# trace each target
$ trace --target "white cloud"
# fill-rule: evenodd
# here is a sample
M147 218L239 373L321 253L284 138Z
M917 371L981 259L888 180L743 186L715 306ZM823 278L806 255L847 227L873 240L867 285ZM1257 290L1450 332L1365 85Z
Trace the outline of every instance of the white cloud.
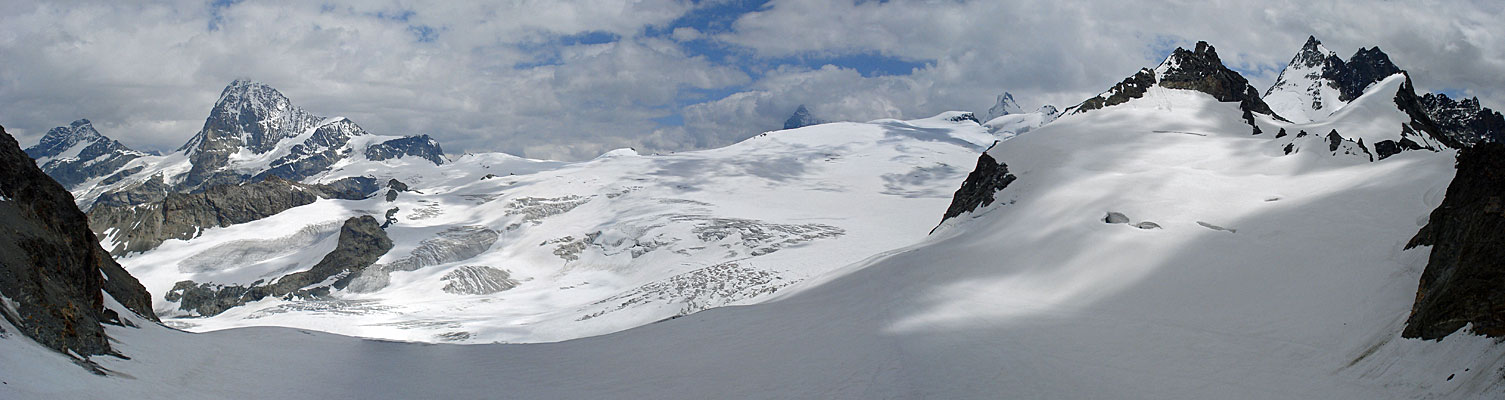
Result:
M331 5L289 1L244 2L221 8L187 1L141 5L104 2L0 4L0 58L0 123L28 144L48 129L88 117L106 134L143 149L172 149L196 132L223 85L238 77L269 82L312 113L347 116L380 135L432 134L452 150L500 150L537 157L582 159L613 148L633 146L647 152L720 146L777 126L801 103L827 119L914 118L954 109L984 110L1004 89L1014 93L1027 108L1046 103L1070 105L1159 60L1172 48L1207 39L1229 64L1248 72L1256 85L1268 85L1310 33L1346 56L1359 47L1379 45L1426 90L1458 90L1481 97L1487 106L1505 107L1505 55L1499 6L1491 2L1159 2L848 2L779 0L734 20L729 31L669 25L690 11L724 4L678 0L515 1L504 4L423 4L399 0L343 1ZM864 76L850 66L824 66L798 61L853 54L874 54L928 64L911 74ZM710 46L723 52L701 57L696 46ZM679 113L684 125L654 122ZM722 94L707 98L698 89ZM729 87L742 91L723 98Z

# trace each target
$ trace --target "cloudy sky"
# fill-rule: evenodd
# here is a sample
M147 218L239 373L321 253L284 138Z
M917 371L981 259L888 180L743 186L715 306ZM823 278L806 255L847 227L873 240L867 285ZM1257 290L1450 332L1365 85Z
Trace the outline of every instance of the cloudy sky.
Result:
M405 1L178 1L145 5L67 0L42 2L0 1L0 123L25 145L35 143L47 129L81 118L90 118L103 133L141 150L174 150L198 130L222 87L238 77L269 83L314 115L347 116L373 133L391 135L431 134L451 153L501 151L537 158L584 159L621 146L656 153L721 146L776 127L801 103L829 121L926 117L945 110L986 111L998 94L1009 90L1027 110L1043 104L1071 105L1164 58L1172 49L1207 39L1225 60L1261 88L1268 86L1310 34L1346 58L1361 46L1380 46L1426 90L1480 97L1486 106L1505 109L1505 18L1497 1L1164 1L855 1L512 0L483 5Z

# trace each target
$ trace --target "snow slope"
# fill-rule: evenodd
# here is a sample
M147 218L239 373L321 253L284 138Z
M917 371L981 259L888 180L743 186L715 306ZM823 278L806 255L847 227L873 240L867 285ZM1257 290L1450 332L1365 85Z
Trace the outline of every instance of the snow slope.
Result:
M643 157L629 150L614 151L592 161L570 164L529 160L498 154L472 155L438 166L418 158L372 162L354 156L310 180L331 181L347 176L393 176L411 187L389 203L382 195L359 201L323 200L250 223L211 229L188 241L170 240L155 250L119 260L153 293L157 310L171 325L194 331L269 325L305 328L373 338L474 343L555 341L609 333L718 306L757 302L825 272L919 240L935 226L953 191L994 137L958 112L927 119L827 124L765 134L722 149ZM340 220L370 214L380 219L394 207L396 222L385 230L397 245L348 288L323 299L267 299L206 318L165 298L179 281L243 286L310 268L335 246ZM458 293L451 287L511 287L494 293Z
M1416 398L1501 398L1505 350L1491 339L1459 334L1434 342L1399 338L1428 250L1402 248L1438 204L1452 175L1452 152L1410 151L1376 162L1315 151L1271 152L1285 142L1265 135L1251 137L1235 103L1219 103L1199 92L1154 88L1142 99L1062 119L989 150L1018 177L992 205L943 223L936 233L912 245L831 270L760 304L709 310L608 335L542 344L434 345L364 340L297 329L259 327L190 334L158 328L109 328L131 360L97 359L118 375L97 378L15 335L0 341L0 397L188 397L833 398L1411 399ZM1385 117L1387 96L1365 96L1334 117L1351 123ZM822 135L768 135L749 142L772 141L808 145ZM1107 212L1122 212L1134 223L1153 221L1159 230L1103 222ZM626 154L596 163L646 162ZM726 187L734 191L758 180L742 177ZM840 123L844 129L883 131L877 127Z

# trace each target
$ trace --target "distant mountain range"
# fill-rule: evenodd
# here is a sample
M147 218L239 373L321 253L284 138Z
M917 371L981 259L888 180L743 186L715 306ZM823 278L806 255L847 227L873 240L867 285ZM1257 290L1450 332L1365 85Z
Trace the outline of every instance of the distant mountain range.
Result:
M175 153L159 156L130 151L80 121L55 130L23 155L8 134L0 137L0 277L0 397L301 397L737 398L1010 397L1089 398L1502 398L1505 325L1505 174L1501 115L1473 100L1416 92L1410 76L1377 48L1361 49L1345 61L1309 37L1275 85L1262 91L1224 64L1213 45L1200 41L1066 109L1026 112L1005 92L986 116L957 110L922 119L822 123L801 106L787 125L724 148L646 156L625 148L576 164L531 160L495 153L446 158L431 138L371 136L346 119L311 116L265 85L237 80L221 95L202 131ZM85 216L37 166L71 185ZM375 341L318 333L309 328L384 340ZM472 343L462 348L405 341Z

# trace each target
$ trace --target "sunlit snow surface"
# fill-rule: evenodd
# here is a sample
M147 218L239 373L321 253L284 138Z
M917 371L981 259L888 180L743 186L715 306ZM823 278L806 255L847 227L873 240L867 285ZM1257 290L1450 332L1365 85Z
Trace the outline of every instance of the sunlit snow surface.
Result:
M415 158L411 164L392 168L393 161L340 163L320 181L361 175L397 178L414 189L387 203L383 194L363 201L325 200L255 222L211 230L189 241L171 240L156 250L120 260L154 295L154 303L169 325L198 332L245 326L288 326L375 338L473 343L555 341L608 333L714 307L758 301L832 269L920 240L935 226L950 197L994 137L973 121L952 122L947 115L927 120L829 124L766 134L727 148L665 155L639 155L625 148L582 163L541 162L496 154L468 155L439 167ZM266 299L205 319L163 298L178 280L246 285L310 268L335 247L341 220L366 213L381 220L394 206L396 222L386 230L396 244L376 265L371 279L360 278L328 299ZM443 291L456 269L482 267L504 271L516 287L487 294L466 294ZM471 232L472 240L454 232Z
M555 343L478 345L420 344L365 340L298 329L257 327L188 335L158 327L108 329L130 360L96 359L119 375L98 378L13 334L0 342L0 396L119 397L472 398L912 398L1331 399L1501 398L1505 349L1491 339L1459 333L1438 343L1399 338L1429 249L1401 250L1441 199L1452 174L1452 152L1410 151L1376 163L1308 149L1285 156L1269 119L1263 136L1251 135L1235 107L1192 92L1156 90L1141 100L1064 118L991 149L1018 177L992 205L952 220L910 246L845 265L824 264L833 256L813 251L765 267L831 271L805 276L797 288L755 305L712 309L611 334ZM717 185L696 185L693 172L726 170L722 167L686 168L661 180L704 189L674 193L672 183L623 195L681 196L723 206L737 196L758 198L763 219L788 224L815 222L844 227L842 239L900 234L806 218L796 210L823 205L821 196L766 196L782 185L816 185L807 179L784 180L725 173ZM474 182L435 180L424 185L448 194L508 183L546 198L589 194L570 190L590 180L581 171L578 180ZM883 173L918 166L880 167L913 150L864 158L839 157L855 165L823 187L884 186ZM861 144L889 137L881 125L837 124L808 137L862 137ZM786 140L776 133L709 154L790 155L795 144L770 151L758 141ZM631 185L645 167L604 168L583 164L565 168L601 168L597 185ZM510 296L551 276L501 258L472 261L530 276ZM601 222L566 217L594 206L586 203L537 226L576 224L550 232L596 230ZM883 206L881 190L829 198L849 208ZM332 220L377 203L330 203L315 214ZM1155 230L1102 222L1109 211L1162 226ZM1392 117L1376 105L1345 116L1359 122ZM457 223L485 223L506 213L502 206L483 218L436 214ZM634 284L597 278L618 267L593 267L589 280L624 289ZM923 211L877 209L903 219ZM149 281L157 280L136 261L127 261ZM622 163L663 162L624 156ZM421 195L398 200L416 208Z

